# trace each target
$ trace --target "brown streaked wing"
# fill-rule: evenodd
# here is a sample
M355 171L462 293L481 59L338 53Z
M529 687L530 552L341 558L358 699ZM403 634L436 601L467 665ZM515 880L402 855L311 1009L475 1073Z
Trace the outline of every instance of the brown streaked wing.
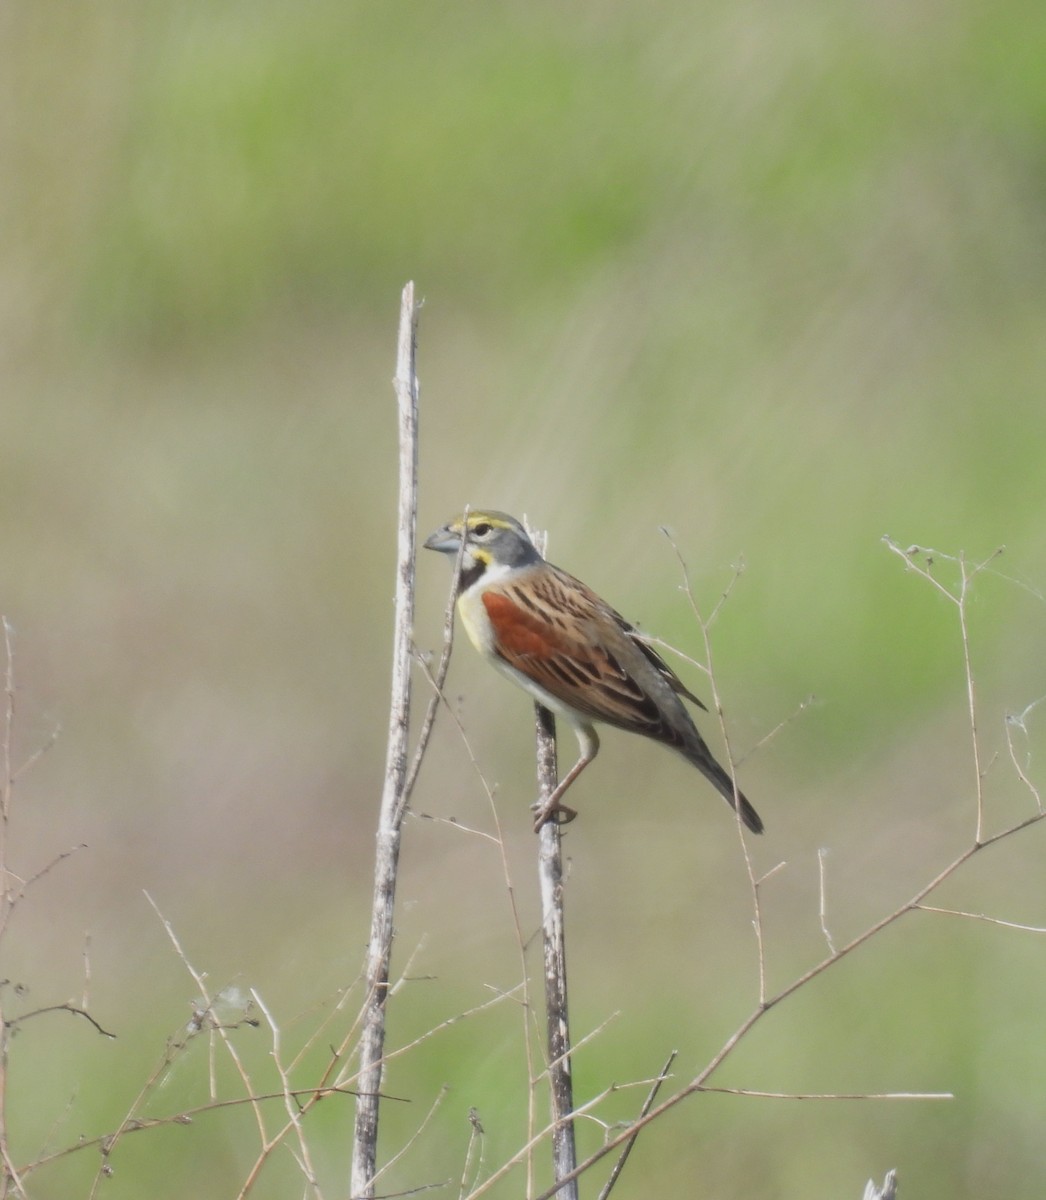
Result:
M636 628L614 611L613 615L619 626L632 643L639 649L674 691L691 701L704 711L708 711L707 706L693 693L685 685L663 658L636 629Z
M592 718L674 744L679 736L664 720L658 706L623 665L611 647L587 639L582 631L586 623L615 616L588 587L558 571L529 576L524 583L495 585L481 595L495 633L497 655L567 705Z

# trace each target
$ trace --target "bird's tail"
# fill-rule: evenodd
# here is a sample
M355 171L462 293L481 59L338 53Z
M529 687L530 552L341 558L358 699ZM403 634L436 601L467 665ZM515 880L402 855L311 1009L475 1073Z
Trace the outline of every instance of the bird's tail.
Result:
M702 740L698 739L697 746L688 746L682 750L683 755L708 778L727 801L731 808L735 808L735 786L732 778L715 759ZM757 834L762 833L764 829L763 822L754 808L742 792L737 788L736 801L742 821L749 830Z
M741 818L748 829L757 834L763 833L764 827L763 821L743 793L737 792ZM734 796L732 789L727 798L729 803L733 806Z

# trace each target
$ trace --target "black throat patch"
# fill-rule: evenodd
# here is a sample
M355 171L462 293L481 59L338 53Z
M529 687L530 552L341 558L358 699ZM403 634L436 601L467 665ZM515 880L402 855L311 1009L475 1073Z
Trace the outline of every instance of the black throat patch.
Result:
M463 593L473 586L482 576L486 570L487 564L479 561L474 561L473 565L467 568L463 567L460 575L459 594Z

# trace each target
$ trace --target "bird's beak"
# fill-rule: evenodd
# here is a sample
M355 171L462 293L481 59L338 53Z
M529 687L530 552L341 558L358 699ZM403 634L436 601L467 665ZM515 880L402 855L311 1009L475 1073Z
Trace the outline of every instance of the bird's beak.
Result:
M461 533L452 529L448 526L444 526L436 531L427 538L423 544L424 548L448 554L456 554L461 542Z

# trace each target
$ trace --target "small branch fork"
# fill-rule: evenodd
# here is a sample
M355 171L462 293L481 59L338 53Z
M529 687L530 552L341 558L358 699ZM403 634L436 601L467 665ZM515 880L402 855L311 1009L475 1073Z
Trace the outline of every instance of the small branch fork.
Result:
M982 766L975 691L970 652L970 644L967 616L969 590L975 578L1001 556L1005 549L1000 547L981 563L971 566L962 553L955 560L959 569L959 583L957 591L953 592L934 575L933 567L937 559L951 557L916 546L903 549L889 537L884 537L883 542L891 551L903 559L908 567L923 578L957 608L963 654L964 676L972 754L971 763L975 781L977 804L975 843L979 845L983 841L984 818L984 783L985 771Z

